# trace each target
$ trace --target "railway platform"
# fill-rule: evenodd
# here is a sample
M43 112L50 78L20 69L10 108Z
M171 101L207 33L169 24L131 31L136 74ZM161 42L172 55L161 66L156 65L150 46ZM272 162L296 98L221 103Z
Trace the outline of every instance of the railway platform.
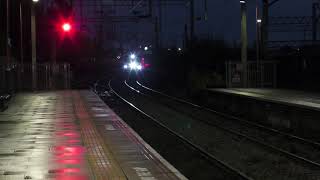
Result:
M265 89L245 88L234 88L230 89L210 89L210 91L214 91L232 95L240 96L268 102L281 104L289 106L293 106L301 108L310 109L320 111L320 92L319 94L315 93L311 93L300 91L295 90L275 89Z
M80 91L74 90L67 90L65 91L58 91L31 93L21 93L12 98L8 109L0 113L0 179L8 180L35 179L82 180L93 179L106 180L121 179L142 179L146 180L165 179L186 179L182 174L171 165L154 150L102 101L97 95L90 91L84 90Z
M320 130L319 126L320 122L318 120L320 116L320 94L293 90L275 89L232 88L228 89L216 88L218 89L208 89L206 94L208 98L207 103L217 109L221 111L227 112L237 116L245 117L247 119L271 126L280 129L284 129L303 136L316 138L320 137Z

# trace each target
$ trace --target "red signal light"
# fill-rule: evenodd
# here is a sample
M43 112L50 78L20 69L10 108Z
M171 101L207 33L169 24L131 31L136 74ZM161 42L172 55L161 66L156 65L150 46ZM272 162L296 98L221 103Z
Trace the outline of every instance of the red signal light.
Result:
M62 30L65 32L69 32L71 30L71 26L70 23L63 23L62 26Z

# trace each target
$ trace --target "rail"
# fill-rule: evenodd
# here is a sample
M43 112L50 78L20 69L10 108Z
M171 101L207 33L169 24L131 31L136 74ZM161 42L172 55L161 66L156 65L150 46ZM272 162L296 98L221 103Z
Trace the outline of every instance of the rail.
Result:
M198 105L188 102L179 98L174 97L150 88L141 84L140 82L136 81L137 84L141 87L152 92L153 92L177 102L182 103L197 109L201 111L206 111L214 113L218 115L219 116L230 119L234 121L237 120L237 121L259 129L269 133L273 135L279 135L287 138L290 139L290 143L293 140L297 141L303 144L309 145L318 150L320 150L320 144L316 142L299 137L289 134L270 128L251 122L232 116ZM295 160L299 161L304 163L315 167L320 168L320 163L295 154L282 149L277 147L258 140L254 138L248 136L242 133L237 132L213 123L206 120L200 119L197 117L192 117L204 122L214 126L236 135L240 136L248 140L258 144L267 148L275 152L277 152ZM130 89L134 89L132 86ZM136 92L138 91L137 89Z
M220 160L216 157L209 153L205 150L184 137L176 132L172 130L168 127L155 118L140 109L123 97L112 88L111 83L111 79L108 84L108 85L110 89L116 96L129 105L134 109L157 124L164 129L169 133L180 139L181 141L189 146L193 149L195 149L206 159L212 163L219 166L222 169L232 174L236 179L249 180L253 180L253 179L242 172L236 169L224 162Z

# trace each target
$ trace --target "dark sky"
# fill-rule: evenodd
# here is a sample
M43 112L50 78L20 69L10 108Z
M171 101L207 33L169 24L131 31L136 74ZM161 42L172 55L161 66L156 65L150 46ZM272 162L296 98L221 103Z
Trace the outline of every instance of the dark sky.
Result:
M198 36L205 37L209 35L220 39L224 39L230 42L234 41L238 42L240 38L240 5L239 0L208 0L208 22L201 20L196 23L196 31ZM271 7L270 12L270 16L311 16L311 8L312 0L280 0L278 3ZM174 37L180 37L183 30L181 24L184 24L186 18L182 18L186 14L185 8L181 8L181 11L172 11L178 7L167 8L167 12L164 18L164 31L163 36L173 43L179 42L179 40L173 41ZM255 38L255 14L256 0L248 0L248 32L251 43ZM279 39L284 40L287 38L294 38L299 39L302 33L278 33L276 34L271 34L271 36L274 40ZM196 0L196 17L204 17L204 0Z
M208 21L204 21L204 0L195 0L196 17L201 17L201 20L196 22L196 33L198 37L213 37L219 39L224 39L230 43L237 42L239 43L240 37L240 5L239 0L207 0L208 4ZM162 40L164 46L182 46L184 35L184 27L185 23L189 23L189 9L184 3L179 6L170 4L170 0L167 0L168 3L162 6L163 13L162 20L162 32L160 37ZM152 39L154 35L154 27L149 23L119 23L116 30L118 34L116 38L123 38L122 43L130 39L133 41L140 41L143 43L152 43ZM311 8L313 0L281 0L270 9L270 16L311 16ZM252 45L255 39L256 34L255 21L255 14L256 0L248 0L248 31L250 43ZM271 40L301 39L304 33L278 33L274 34L270 33ZM130 15L128 8L119 8L115 11L118 15L123 16ZM102 0L106 4L112 4L112 0ZM154 14L158 13L158 7L154 7ZM85 8L90 12L90 6ZM144 40L145 37L149 37L149 40ZM136 36L138 40L130 37ZM105 12L112 11L105 9ZM89 2L94 2L91 0L86 0Z

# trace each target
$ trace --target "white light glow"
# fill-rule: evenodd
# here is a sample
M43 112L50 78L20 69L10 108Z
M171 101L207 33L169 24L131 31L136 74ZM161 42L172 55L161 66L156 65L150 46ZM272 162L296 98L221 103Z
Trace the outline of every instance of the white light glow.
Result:
M64 23L62 26L63 30L67 32L71 30L71 25L68 23Z
M142 65L139 64L137 67L137 70L142 70Z
M141 71L143 68L143 66L139 63L135 61L131 61L130 63L124 65L123 68L126 69L138 71Z
M129 64L130 69L133 70L137 69L138 63L135 61L131 61Z
M149 49L146 45L146 47L144 47L144 50L147 51Z
M136 59L136 55L135 54L131 54L130 57L130 59Z

